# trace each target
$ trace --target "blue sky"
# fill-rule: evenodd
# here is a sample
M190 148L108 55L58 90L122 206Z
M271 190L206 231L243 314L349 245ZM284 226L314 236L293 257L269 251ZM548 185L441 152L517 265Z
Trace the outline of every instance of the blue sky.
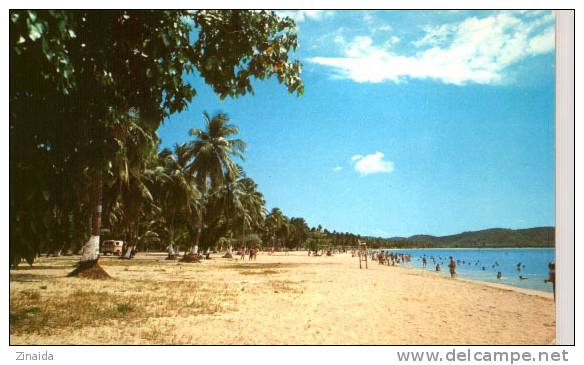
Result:
M254 82L255 94L223 102L195 75L187 77L199 92L187 111L170 117L159 130L163 147L187 141L189 128L202 126L202 111L227 113L248 145L244 167L265 195L268 208L280 207L287 216L303 216L311 226L321 224L328 229L384 237L424 234L442 235L494 227L518 228L554 225L554 17L550 12L448 11L302 11L281 13L297 20L300 48L295 55L303 64L304 97L292 96L274 80Z

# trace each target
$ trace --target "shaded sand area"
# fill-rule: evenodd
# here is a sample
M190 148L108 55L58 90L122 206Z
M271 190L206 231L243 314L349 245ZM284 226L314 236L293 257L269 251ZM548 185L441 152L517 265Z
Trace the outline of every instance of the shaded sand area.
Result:
M260 253L256 262L243 262L216 257L199 264L178 263L164 260L164 254L140 254L132 261L106 257L99 262L114 279L101 281L66 277L79 257L43 258L31 269L26 265L10 272L10 343L15 344L551 344L555 337L555 318L553 297L548 294L464 280L454 280L420 270L382 266L370 262L369 270L359 270L358 259L345 254L328 257L310 257L303 252L270 256Z

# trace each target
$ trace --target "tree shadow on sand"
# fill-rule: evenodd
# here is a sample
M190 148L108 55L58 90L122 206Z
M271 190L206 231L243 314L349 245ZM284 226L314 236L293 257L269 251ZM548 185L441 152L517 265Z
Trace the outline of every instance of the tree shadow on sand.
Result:
M26 273L10 273L9 280L11 282L39 282L46 281L50 276L45 275ZM51 276L50 278L54 278L54 276ZM65 277L65 275L62 276Z

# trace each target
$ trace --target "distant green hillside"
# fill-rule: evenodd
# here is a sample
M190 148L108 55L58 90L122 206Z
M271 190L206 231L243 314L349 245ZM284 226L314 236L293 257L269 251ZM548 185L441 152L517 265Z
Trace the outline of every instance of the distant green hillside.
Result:
M392 246L405 247L555 247L555 227L537 227L526 229L516 229L518 230L497 228L475 231L465 232L453 235L443 236L419 235L408 237L395 237L387 240Z

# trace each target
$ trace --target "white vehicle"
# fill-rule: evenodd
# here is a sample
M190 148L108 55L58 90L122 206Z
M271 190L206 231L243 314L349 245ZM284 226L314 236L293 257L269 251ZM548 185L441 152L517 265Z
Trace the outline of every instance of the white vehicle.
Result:
M121 256L123 252L124 242L120 240L106 240L101 243L101 253L105 255L110 255Z

